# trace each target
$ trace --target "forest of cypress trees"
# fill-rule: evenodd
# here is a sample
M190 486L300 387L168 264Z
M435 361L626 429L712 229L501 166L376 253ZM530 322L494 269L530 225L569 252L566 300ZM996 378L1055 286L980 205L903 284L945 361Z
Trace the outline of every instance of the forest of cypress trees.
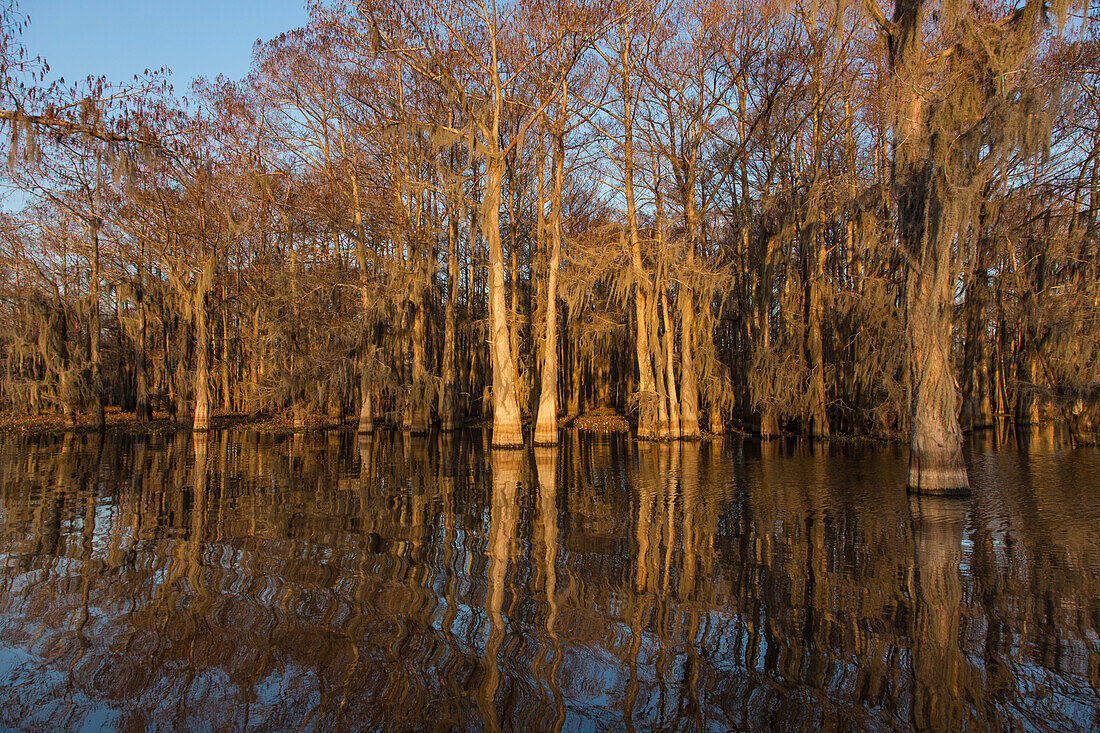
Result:
M1047 417L1067 420L1075 441L1094 441L1100 376L1100 29L1084 5L898 0L894 7L818 0L665 0L490 2L475 0L370 0L310 3L310 24L255 47L251 71L243 80L199 80L187 101L174 96L162 72L121 85L93 79L71 86L42 84L42 67L21 44L22 16L5 5L0 43L8 211L0 223L0 409L19 415L56 415L70 425L103 425L110 410L165 416L203 431L217 415L284 415L298 427L355 423L361 433L390 426L418 433L492 419L494 446L555 443L560 422L600 408L628 415L639 439L689 439L734 428L772 437L783 431L819 438L840 435L910 435L910 487L935 494L967 489L961 434L1006 419L1024 427Z

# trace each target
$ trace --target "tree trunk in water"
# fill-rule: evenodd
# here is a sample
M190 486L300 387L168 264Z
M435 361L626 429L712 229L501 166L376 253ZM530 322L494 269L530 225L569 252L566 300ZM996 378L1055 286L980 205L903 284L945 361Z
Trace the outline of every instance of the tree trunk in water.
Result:
M513 172L509 176L509 220L508 240L509 246L509 275L508 282L510 289L511 301L509 311L509 347L512 357L516 375L515 386L517 408L522 419L522 409L517 406L524 403L520 391L519 371L521 362L520 305L519 267L518 218L518 197ZM516 154L517 155L522 151L522 142Z
M656 426L657 418L655 381L653 376L648 338L648 328L646 314L646 296L641 284L636 282L634 295L635 309L635 353L639 374L638 390L639 412L637 435L639 439L650 439L656 436ZM639 255L637 259L637 277L642 277Z
M806 317L808 327L806 335L806 354L810 371L809 387L810 435L815 438L828 437L830 430L826 410L822 324L823 316L822 290L824 281L824 249L817 207L811 207L809 224L808 255L812 260L805 269L805 295ZM824 156L823 135L824 100L822 90L823 38L816 27L811 34L811 44L813 51L812 95L813 99L812 163L812 177L815 182L818 178ZM817 7L815 1L813 15L817 17Z
M908 486L919 494L968 494L969 485L961 448L961 433L956 413L957 395L951 364L952 310L952 287L956 275L952 259L952 231L948 231L949 193L938 179L930 153L933 141L922 89L928 74L922 43L923 2L912 0L895 5L890 60L897 96L893 121L894 133L893 189L900 240L910 259L905 296L905 327L910 395L910 418L911 432Z
M983 300L980 295L980 262L975 267L975 272L967 286L965 306L966 320L966 336L963 353L963 361L961 373L962 383L960 426L963 431L970 431L981 426L978 415L979 365L983 362L984 318Z
M908 275L906 302L906 334L910 389L911 441L908 486L919 493L938 494L968 493L969 485L961 450L961 432L956 413L956 389L950 361L951 335L951 311L950 290L953 279L945 268L939 268L937 273L929 273L913 268ZM949 251L944 258L950 262Z
M650 356L654 371L654 381L657 394L657 422L655 428L656 437L660 439L667 439L670 435L670 412L669 397L666 386L666 380L662 378L662 345L658 336L659 330L657 319L657 305L655 301L649 312L653 317L650 321L649 329L651 334L650 344L651 350ZM653 296L655 300L658 296L655 292Z
M623 139L623 172L627 225L627 234L633 270L636 336L635 341L635 353L639 376L638 389L638 402L639 412L637 438L648 439L654 437L656 425L656 393L648 337L648 320L646 316L646 298L648 283L643 269L637 223L637 215L633 181L634 176L632 127L633 109L628 71L631 67L629 44L624 44L621 53L622 90L624 94Z
M756 291L754 321L756 340L762 353L766 353L771 347L770 309L771 291L767 284L771 279L770 262L776 245L774 236L768 235L763 241L760 254L761 268L764 276L758 279L754 287ZM778 416L773 396L769 396L759 404L759 432L762 439L766 441L779 436Z
M558 441L557 412L557 390L558 376L556 292L557 271L559 260L558 246L555 241L547 290L546 337L545 339L539 401L534 438L534 443L540 445L555 445Z
M77 421L76 390L74 386L68 346L68 320L64 305L60 301L56 310L51 310L50 318L56 322L59 376L58 392L65 424L70 427L76 426Z
M444 332L442 362L442 391L439 408L440 412L440 429L446 432L453 431L455 423L455 343L457 283L459 272L457 249L459 237L458 207L455 203L449 217L448 236L448 290L444 321Z
M373 409L371 395L371 387L367 372L367 368L364 362L360 367L360 396L361 404L357 432L360 434L368 434L373 432Z
M962 429L967 430L986 428L991 425L992 417L989 401L989 349L987 332L988 320L986 309L989 299L989 283L987 255L990 249L985 235L990 229L989 221L991 217L988 205L982 202L976 234L976 251L972 274L966 290L965 312L966 316L966 338L964 346L962 373Z
M146 339L147 319L145 307L142 276L139 268L138 275L137 302L138 323L137 327L135 356L136 392L135 415L138 420L151 420L152 412L148 394L148 384L146 370Z
M1038 421L1038 406L1035 398L1034 387L1036 380L1036 364L1026 339L1022 337L1017 352L1016 374L1017 378L1014 422L1017 427L1029 427Z
M665 326L664 336L665 374L669 403L669 427L668 434L670 438L677 440L681 438L682 433L679 402L676 385L674 363L674 324L670 317L667 293L662 289L660 296L662 315Z
M412 359L411 410L411 433L418 435L427 434L429 421L429 410L427 396L427 375L425 365L425 353L426 329L424 309L425 301L425 296L422 290L414 301Z
M998 317L995 323L996 327L992 352L989 360L990 368L991 396L994 426L998 426L1007 410L1007 391L1005 387L1004 373L1005 327L1001 287L998 284L996 297Z
M195 407L192 424L192 431L205 431L209 429L210 409L209 380L209 339L206 308L206 288L201 282L195 294L196 332L196 366L194 379Z
M551 200L549 227L551 251L547 276L544 351L540 378L541 382L534 438L534 443L538 445L554 445L558 443L557 411L558 367L557 311L557 282L560 263L561 233L561 203L564 172L564 152L563 135L554 136L553 177L550 196Z
M699 400L694 367L694 310L695 306L693 289L684 281L681 286L677 299L680 311L681 376L680 383L681 406L680 411L681 433L682 437L692 439L700 437L699 414ZM684 186L683 194L684 202L684 219L688 234L686 258L688 272L692 272L694 265L696 237L698 226L698 218L695 207L693 181Z
M222 410L227 413L232 412L232 386L230 381L229 362L229 323L227 289L227 282L223 278L222 285L221 340L220 352L220 371L222 391Z
M777 413L774 405L768 403L761 407L759 430L762 439L769 440L779 436L779 430Z
M100 260L98 232L101 220L94 216L90 223L90 229L92 252L91 298L89 332L89 350L91 371L92 417L94 426L101 430L105 427L104 406L104 388L102 374L100 309Z
M575 417L580 414L581 387L582 383L581 368L578 345L575 339L568 341L568 348L570 364L570 380L571 388L569 393L568 416Z
M693 352L694 305L692 290L684 285L681 290L677 301L680 307L681 377L681 407L680 412L681 434L683 438L698 438L700 434L698 407L698 396L693 363Z
M825 368L822 328L823 313L822 286L824 279L824 259L820 250L821 244L818 230L815 225L812 245L814 264L807 290L807 312L809 324L807 339L807 348L811 373L809 389L811 420L810 431L813 438L823 438L830 436L830 428L826 411L826 401L824 372Z
M720 406L712 402L709 411L709 432L715 435L720 435L724 433L725 426L725 422Z
M259 337L260 333L260 307L258 303L253 310L252 323L252 346L253 350L249 390L248 409L250 416L256 416L261 412L261 406L260 391L263 355Z
M187 345L181 344L181 355L174 375L172 380L174 413L175 419L181 422L191 419L193 413L189 397L189 393L185 386L187 382L187 368L190 363L190 351ZM191 335L189 327L184 339L190 339Z
M484 235L488 244L490 273L490 321L491 329L490 346L492 358L493 386L493 430L492 445L496 447L519 447L523 445L522 428L516 395L517 373L510 346L503 252L500 236L499 209L504 164L498 153L489 157L487 169L488 177L482 214Z

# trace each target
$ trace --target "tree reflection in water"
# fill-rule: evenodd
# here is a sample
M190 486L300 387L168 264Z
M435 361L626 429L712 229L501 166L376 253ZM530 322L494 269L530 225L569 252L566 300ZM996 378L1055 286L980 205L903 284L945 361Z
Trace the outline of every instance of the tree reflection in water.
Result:
M907 499L904 449L846 449L781 441L649 444L566 434L560 448L494 452L481 434L419 437L387 434L272 437L233 433L135 438L79 436L0 440L0 725L7 727L394 728L861 729L1099 728L1100 500L1094 480L1100 461L1097 452L1068 450L1042 431L1026 443L992 436L971 444L972 500Z

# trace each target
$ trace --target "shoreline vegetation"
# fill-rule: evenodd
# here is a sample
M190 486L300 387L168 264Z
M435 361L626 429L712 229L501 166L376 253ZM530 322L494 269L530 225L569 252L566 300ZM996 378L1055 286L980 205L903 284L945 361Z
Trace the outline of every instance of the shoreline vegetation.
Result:
M175 420L166 412L155 412L149 420L140 419L132 412L124 412L116 408L105 409L103 429L97 428L93 416L82 416L73 424L67 424L59 414L37 414L0 411L0 435L52 435L101 433L132 436L170 434L191 429L191 420ZM210 430L246 430L274 434L303 434L354 429L358 423L353 416L334 421L318 417L297 426L291 413L250 415L233 413L215 413L210 420ZM627 416L606 408L598 408L578 415L561 417L558 428L593 434L631 434L636 429ZM796 430L781 430L777 435L765 436L741 426L730 425L721 433L703 431L697 440L709 441L720 440L726 436L752 439L807 438ZM841 444L904 444L908 437L900 434L859 435L833 434L820 441ZM455 425L456 430L492 428L492 420L478 419ZM376 424L376 431L403 432L396 419ZM646 442L669 442L668 438L653 437ZM524 431L533 429L533 423L524 422Z

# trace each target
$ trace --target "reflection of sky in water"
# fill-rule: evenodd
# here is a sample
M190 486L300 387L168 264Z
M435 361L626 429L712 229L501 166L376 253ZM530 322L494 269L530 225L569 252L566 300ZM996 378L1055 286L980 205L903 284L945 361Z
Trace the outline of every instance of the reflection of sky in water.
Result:
M964 502L910 504L903 490L906 453L896 448L743 443L642 446L608 437L590 444L569 438L552 460L537 463L524 453L496 463L479 438L401 442L383 434L365 444L366 467L354 436L241 439L213 434L207 448L207 480L197 482L190 440L151 438L142 449L141 481L128 474L136 446L131 439L80 437L61 451L59 439L0 442L0 725L14 727L321 728L422 727L505 727L587 729L621 726L626 713L639 728L910 728L914 726L1090 729L1100 726L1100 576L1100 491L1093 484L1100 452L1063 450L1056 439L1034 439L1026 449L977 437L968 448L975 496ZM557 513L548 533L544 506Z

